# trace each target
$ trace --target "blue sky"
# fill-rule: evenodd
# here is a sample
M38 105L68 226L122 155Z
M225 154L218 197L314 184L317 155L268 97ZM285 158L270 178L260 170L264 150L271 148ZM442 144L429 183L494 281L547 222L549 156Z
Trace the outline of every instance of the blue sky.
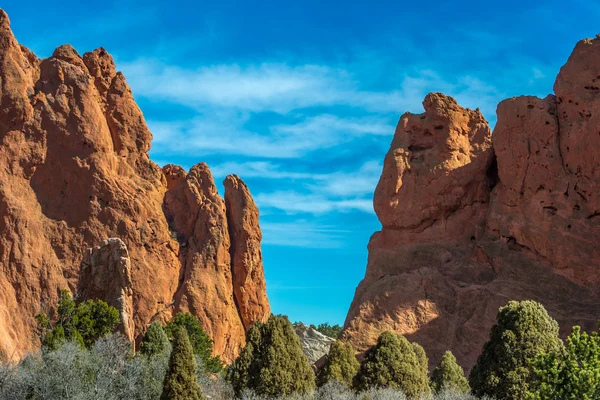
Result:
M19 1L7 0L1 5L9 14L17 39L41 57L48 57L59 44L70 43L82 54L103 45L115 58L118 69L123 71L155 137L151 156L158 164L175 163L188 168L199 161L207 161L219 183L229 172L239 174L249 186L260 209L268 293L274 311L308 323L343 323L356 286L365 273L368 238L381 227L372 209L372 195L399 116L405 111L422 112L421 102L426 93L438 90L455 97L461 105L480 109L493 125L496 104L504 98L524 94L543 96L551 92L555 76L578 40L600 32L600 5L593 1L506 1L499 2L455 1L404 2L394 1L251 1L139 2Z

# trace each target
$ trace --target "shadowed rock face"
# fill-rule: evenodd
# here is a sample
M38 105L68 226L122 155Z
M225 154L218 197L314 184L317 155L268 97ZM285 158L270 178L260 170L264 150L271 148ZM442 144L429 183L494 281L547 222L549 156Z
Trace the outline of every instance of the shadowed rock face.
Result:
M555 94L545 98L523 97L508 99L500 103L497 110L498 122L492 134L480 112L461 108L451 98L435 93L428 95L424 102L425 114L401 116L374 198L375 208L383 229L373 235L369 244L369 259L365 277L358 287L345 323L343 336L361 352L373 344L383 330L394 330L424 345L432 363L437 363L445 350L451 349L465 368L472 367L487 338L499 307L511 299L533 299L541 302L561 325L564 335L575 324L592 330L600 318L600 254L597 250L600 232L600 39L580 41L558 76L554 88Z
M69 45L60 46L49 59L41 60L17 42L11 31L8 16L0 10L0 178L0 357L16 359L40 344L34 333L36 315L44 304L55 304L60 290L67 288L89 297L102 296L127 314L125 329L129 337L139 337L152 319L165 319L178 310L188 310L198 316L215 341L215 352L230 362L244 343L244 324L267 318L269 313L259 249L253 266L261 271L253 275L246 287L254 282L260 304L251 303L241 313L233 297L235 290L230 257L230 240L224 200L219 197L207 167L201 164L187 174L181 167L169 166L163 171L148 158L152 136L122 74L116 71L112 57L102 48L81 56ZM256 220L257 237L252 238L251 248L256 249L260 242L260 231ZM119 238L124 246L107 243L101 243L108 238ZM245 224L235 216L230 224ZM254 205L251 212L258 214Z

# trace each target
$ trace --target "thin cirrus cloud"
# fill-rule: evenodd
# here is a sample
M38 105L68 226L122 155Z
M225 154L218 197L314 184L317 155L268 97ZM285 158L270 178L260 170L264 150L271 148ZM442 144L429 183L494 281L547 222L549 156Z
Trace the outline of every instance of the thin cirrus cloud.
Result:
M281 124L265 127L259 132L244 127L248 118L232 111L228 116L211 114L207 116L199 116L189 121L160 121L152 120L148 123L154 135L155 146L171 154L192 153L199 156L217 151L224 154L233 154L251 157L278 158L297 158L316 150L331 148L351 141L366 135L389 136L394 132L394 126L385 118L374 116L354 118L342 118L334 115L324 114L307 117L296 123Z
M303 219L298 219L290 222L271 222L261 223L261 228L263 235L263 243L273 245L293 247L312 248L339 248L344 246L347 236L353 232L337 228L333 226L315 224Z
M404 95L401 91L382 92L361 90L350 72L343 69L334 68L329 66L311 65L290 66L284 63L267 63L246 66L234 65L218 65L196 68L182 68L161 63L155 60L140 59L129 63L120 63L136 93L145 97L158 98L190 107L202 108L207 106L232 108L254 112L272 111L283 114L290 111L308 107L323 106L348 106L361 108L373 112L386 112L397 111L399 106L404 102Z

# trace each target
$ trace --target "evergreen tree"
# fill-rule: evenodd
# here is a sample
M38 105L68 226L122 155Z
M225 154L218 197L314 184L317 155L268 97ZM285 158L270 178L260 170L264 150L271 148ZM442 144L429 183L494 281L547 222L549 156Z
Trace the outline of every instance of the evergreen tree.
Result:
M73 341L90 348L96 340L114 331L119 323L120 319L118 310L101 300L90 300L77 304L75 302L67 290L61 290L55 323L44 313L36 315L43 346L51 350L55 350L67 341Z
M354 378L359 368L359 363L355 356L355 352L351 346L338 340L336 340L332 345L323 366L319 369L318 380L319 387L329 382L336 381L351 387Z
M367 351L364 359L354 380L354 385L357 390L369 389L374 387L395 388L402 390L409 399L417 399L430 393L428 377L424 370L422 362L415 352L415 347L404 337L388 331L381 334L376 345L372 347Z
M191 314L179 312L172 320L168 322L164 329L168 336L168 337L172 338L175 332L182 327L186 329L195 354L201 357L205 365L206 371L215 373L222 370L223 364L218 356L212 356L212 350L213 342L203 329L198 319Z
M565 348L540 356L536 362L534 368L535 378L529 398L537 400L570 399L587 400L600 399L600 336L597 331L590 334L581 333L580 327L575 326L572 333L566 340Z
M140 353L144 354L148 356L163 355L167 353L169 346L169 341L168 337L163 328L161 323L157 322L153 322L148 328L145 335L140 344Z
M296 393L307 393L313 390L315 385L314 373L303 351L300 341L287 317L277 316L272 315L266 323L256 323L250 329L247 335L247 343L240 355L227 372L227 379L232 383L234 390L238 395L245 389L250 389L260 395L275 396L287 396Z
M160 400L199 400L204 399L196 377L197 367L194 357L194 353L187 332L184 328L180 328L174 332L173 339L173 347L170 358L168 370L165 376L163 390Z
M497 318L497 323L492 328L489 341L484 345L483 351L471 372L469 381L475 395L481 396L486 395L500 399L513 400L525 399L529 390L529 386L532 382L532 365L535 359L547 352L560 351L562 344L558 336L558 323L550 317L542 305L533 301L511 301L505 306L500 308Z
M451 351L446 351L443 356L440 362L432 372L431 383L432 389L437 393L447 390L460 393L470 393L470 386L465 376L464 371L460 365L458 365L455 357Z
M417 343L412 341L411 345L419 362L422 372L427 377L429 373L429 369L428 365L429 361L425 351L424 348Z

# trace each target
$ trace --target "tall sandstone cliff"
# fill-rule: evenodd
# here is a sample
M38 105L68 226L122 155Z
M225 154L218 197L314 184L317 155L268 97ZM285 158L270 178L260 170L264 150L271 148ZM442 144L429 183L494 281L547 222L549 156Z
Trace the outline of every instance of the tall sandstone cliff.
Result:
M103 298L119 308L124 321L123 331L132 339L139 338L151 320L165 320L176 311L189 311L198 317L214 342L214 351L228 361L234 359L245 340L245 330L254 322L268 318L270 311L266 293L260 246L261 237L257 209L246 187L239 178L232 176L226 180L226 203L218 194L211 174L206 164L198 164L188 173L176 166L167 166L162 170L148 158L152 136L122 74L116 71L112 57L102 48L81 56L69 45L58 47L50 58L41 60L17 42L11 30L8 16L0 9L0 357L16 359L40 344L35 332L35 315L56 301L60 290L67 288L81 297Z
M345 323L343 337L361 351L373 344L381 331L394 330L423 345L434 363L450 348L464 367L472 367L493 325L498 308L512 299L531 299L540 301L559 322L565 335L575 323L586 329L594 329L600 319L600 126L600 39L587 39L579 43L556 79L554 94L545 98L521 97L504 100L497 107L497 122L493 134L480 112L462 108L452 98L436 93L428 94L423 104L426 112L419 115L407 113L400 118L374 197L374 207L383 228L370 239L367 273L358 287Z

